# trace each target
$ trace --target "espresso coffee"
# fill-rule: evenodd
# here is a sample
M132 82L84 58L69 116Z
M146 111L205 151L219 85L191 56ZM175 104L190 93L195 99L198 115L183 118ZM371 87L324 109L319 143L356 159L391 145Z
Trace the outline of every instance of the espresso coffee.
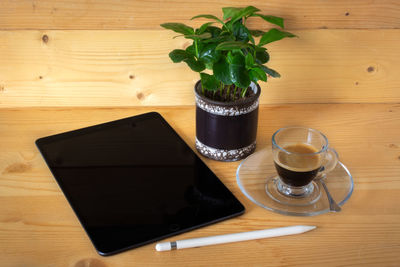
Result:
M319 151L318 149L311 145L302 143L297 143L299 144L289 145L284 147L284 149L291 153L287 153L281 150L276 153L274 159L275 166L279 176L284 183L290 186L294 186L298 187L307 185L315 178L320 168L322 163L320 154L312 154Z

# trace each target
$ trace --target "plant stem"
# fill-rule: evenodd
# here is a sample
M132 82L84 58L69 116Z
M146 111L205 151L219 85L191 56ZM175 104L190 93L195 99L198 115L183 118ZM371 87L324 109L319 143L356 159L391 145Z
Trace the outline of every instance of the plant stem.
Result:
M237 87L238 86L234 85L234 92L233 96L234 100L233 98L234 101L236 97Z
M227 97L229 101L230 99L230 90L231 86L228 86L227 91Z
M197 41L199 40L195 39L194 42L195 48L196 58L199 58L198 44Z
M247 89L246 87L243 91L242 89L241 97L243 98L245 95L247 91Z

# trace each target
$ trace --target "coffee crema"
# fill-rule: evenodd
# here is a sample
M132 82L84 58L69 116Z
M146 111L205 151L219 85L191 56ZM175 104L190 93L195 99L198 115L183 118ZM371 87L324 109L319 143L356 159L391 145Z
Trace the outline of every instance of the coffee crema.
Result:
M318 149L311 145L303 143L299 143L297 144L289 145L282 148L291 153L288 153L280 150L276 153L274 158L275 166L277 170L278 174L284 183L293 186L304 186L310 183L315 177L317 175L322 163L321 156L320 154L312 154L319 151Z

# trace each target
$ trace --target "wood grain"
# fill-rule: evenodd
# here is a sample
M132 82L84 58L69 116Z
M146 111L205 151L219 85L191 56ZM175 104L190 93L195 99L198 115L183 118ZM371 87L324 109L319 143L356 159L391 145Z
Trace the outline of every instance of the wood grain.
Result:
M159 111L190 146L194 148L194 107L79 108L18 108L1 109L0 117L0 266L45 266L49 265L64 266L181 266L185 265L198 266L240 265L259 266L267 264L271 266L339 266L343 265L396 266L400 259L400 210L397 202L400 191L400 138L399 134L400 104L294 104L288 105L263 105L260 109L257 150L268 149L272 133L279 128L288 125L304 125L316 128L324 132L354 176L355 188L353 195L340 213L308 217L289 217L269 212L255 205L242 194L236 183L235 171L239 163L224 163L203 159L246 207L246 212L243 216L177 236L176 239L196 237L299 224L317 225L319 229L303 235L245 242L162 253L157 253L152 244L111 257L98 256L34 145L35 139L44 136L150 111Z
M199 14L213 14L220 17L222 16L221 8L228 6L242 6L253 5L261 9L261 13L285 17L287 29L348 28L352 29L379 28L400 28L400 5L398 1L388 0L374 1L354 0L350 1L344 0L333 1L305 0L300 3L289 0L252 1L234 0L187 1L181 0L158 1L152 0L141 1L121 0L116 1L66 0L62 1L44 0L24 0L20 1L4 0L0 2L0 29L146 29L159 29L159 24L166 22L177 22L188 23L190 18ZM265 27L261 20L254 20L253 27Z
M173 64L167 54L174 49L187 47L190 43L187 39L173 39L174 33L165 30L93 31L75 30L33 31L0 31L0 107L41 106L158 106L193 105L194 101L193 86L198 79L198 73L192 72L185 63ZM283 76L278 79L269 79L268 83L261 83L262 91L260 102L264 104L289 103L317 103L400 102L400 80L398 79L400 54L398 47L400 40L400 30L394 29L385 30L312 30L294 31L300 38L286 39L268 46L271 56L269 66L279 71Z

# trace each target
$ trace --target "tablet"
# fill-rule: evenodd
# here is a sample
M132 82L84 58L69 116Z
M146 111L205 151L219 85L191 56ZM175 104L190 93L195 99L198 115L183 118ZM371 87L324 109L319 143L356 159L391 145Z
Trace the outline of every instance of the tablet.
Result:
M57 182L97 251L101 255L110 255L150 243L174 235L239 215L244 212L244 207L216 176L179 136L160 114L153 112L59 134L38 139L36 144Z

